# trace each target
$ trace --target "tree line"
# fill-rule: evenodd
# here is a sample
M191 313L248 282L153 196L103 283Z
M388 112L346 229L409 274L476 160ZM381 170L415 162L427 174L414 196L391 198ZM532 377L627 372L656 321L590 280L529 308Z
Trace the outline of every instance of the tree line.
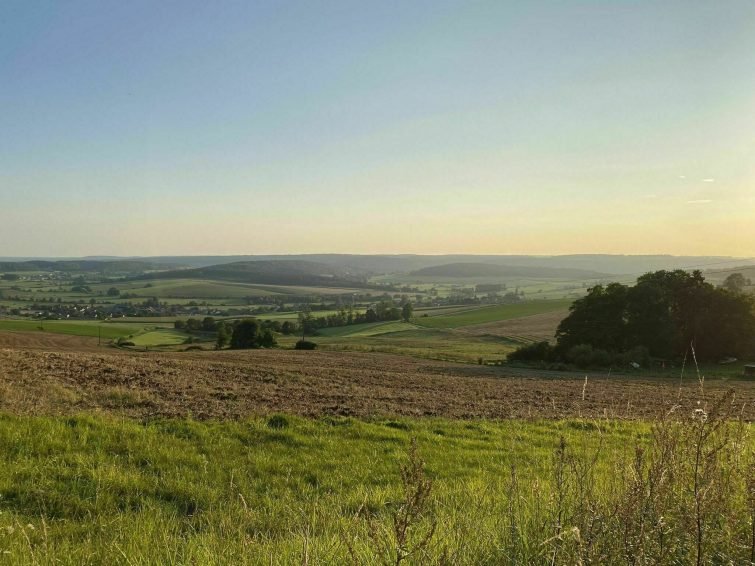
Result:
M190 318L185 321L179 319L174 322L174 328L190 333L215 333L216 337L215 349L222 349L228 346L234 349L269 348L277 345L272 325L261 323L254 319L246 319L230 321L220 320L208 316L201 319Z
M174 329L188 333L216 333L216 350L229 346L236 349L243 348L271 347L276 345L275 334L291 335L301 332L302 334L315 335L318 329L372 322L402 320L409 321L413 314L413 306L407 301L400 309L389 302L380 302L373 308L368 308L365 313L357 313L350 309L342 309L338 312L324 317L315 317L309 312L301 313L298 323L290 320L280 321L272 320L260 321L254 318L233 321L218 320L211 316L200 319L196 318L180 319L174 321Z
M314 316L310 313L301 313L299 321L300 328L307 334L316 334L319 329L345 326L356 324L403 320L408 322L413 315L413 305L409 302L405 302L400 308L389 301L383 301L367 309L364 313L356 312L351 309L342 309L337 312L327 316L321 317Z

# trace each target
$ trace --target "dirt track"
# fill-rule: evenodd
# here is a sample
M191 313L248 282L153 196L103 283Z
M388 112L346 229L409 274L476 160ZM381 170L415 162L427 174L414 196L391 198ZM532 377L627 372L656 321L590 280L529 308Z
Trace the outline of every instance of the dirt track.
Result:
M589 376L583 401L584 375L452 364L381 354L273 350L131 355L88 353L24 351L0 349L0 411L25 414L63 414L99 410L140 418L186 416L203 419L240 418L251 415L282 411L311 416L328 414L360 416L425 415L466 418L556 418L581 415L638 418L655 416L677 403L679 391L678 380ZM736 406L749 420L755 419L755 382L736 381ZM685 411L696 407L699 392L695 382L687 380L680 399ZM719 396L728 386L718 380L705 384L708 401Z

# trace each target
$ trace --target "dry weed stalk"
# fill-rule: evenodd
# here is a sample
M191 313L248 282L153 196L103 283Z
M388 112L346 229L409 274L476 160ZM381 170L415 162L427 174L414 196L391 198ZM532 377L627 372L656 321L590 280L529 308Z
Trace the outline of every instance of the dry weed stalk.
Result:
M408 461L400 466L403 495L402 500L392 514L391 529L387 528L373 516L368 516L367 521L368 536L372 553L384 566L400 566L408 558L424 554L431 544L437 528L437 522L431 511L432 480L425 474L425 463L419 455L416 438L412 438L408 452ZM347 540L347 547L353 563L358 564L363 562L351 541ZM357 513L357 517L362 514L364 504Z

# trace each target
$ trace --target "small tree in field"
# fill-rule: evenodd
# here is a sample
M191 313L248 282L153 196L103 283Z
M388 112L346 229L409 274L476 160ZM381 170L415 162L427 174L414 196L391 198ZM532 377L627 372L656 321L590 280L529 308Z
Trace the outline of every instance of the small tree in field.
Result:
M402 306L402 318L405 322L409 322L411 320L413 313L413 308L411 303L408 302Z
M255 319L248 319L240 322L234 326L230 341L230 345L232 349L248 349L264 347L273 347L277 344L273 333L268 329L262 329Z
M230 336L228 326L224 323L219 323L217 326L217 335L215 348L218 350L222 349L228 344Z
M232 349L243 349L258 348L259 346L258 339L259 327L256 321L251 319L241 321L234 327L230 343Z

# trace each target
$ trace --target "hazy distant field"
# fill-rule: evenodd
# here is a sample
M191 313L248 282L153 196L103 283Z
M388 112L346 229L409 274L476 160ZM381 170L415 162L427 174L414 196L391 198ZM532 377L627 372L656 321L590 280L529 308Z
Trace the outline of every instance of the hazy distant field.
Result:
M115 339L167 326L166 324L152 323L141 323L137 324L104 322L80 320L72 321L48 321L14 320L0 319L0 331L42 332L94 337L100 336L104 339Z
M349 337L372 336L418 329L416 325L409 323L394 321L389 322L382 322L357 324L341 327L326 328L318 331L318 336L331 337Z
M321 349L401 354L432 359L470 363L503 361L507 354L523 343L531 341L531 336L520 328L504 331L491 329L490 325L500 324L508 320L525 320L534 313L560 312L570 301L534 301L525 303L487 307L462 306L419 309L411 324L398 321L371 323L321 329L314 338ZM190 334L173 330L173 317L163 317L152 319L134 318L117 322L77 321L0 320L0 330L53 333L100 337L106 342L124 337L138 349L162 347L170 349L183 348ZM260 320L297 321L299 316L297 312L256 314ZM552 335L560 318L548 318L546 323L540 325L538 332ZM278 336L280 346L290 349L299 336ZM212 348L213 336L195 336L208 348ZM312 311L312 316L324 317L337 312L332 310ZM364 308L357 308L355 312L362 312ZM454 328L465 329L457 333Z
M432 328L454 328L511 319L566 309L573 301L566 299L547 301L529 301L515 304L491 306L473 310L431 317L417 317L416 324Z
M150 283L147 288L143 282L106 284L93 286L93 291L101 291L106 292L109 287L116 287L123 293L135 294L140 297L175 298L185 299L232 298L241 298L255 296L268 296L278 294L257 286L239 283L184 279L158 280Z

